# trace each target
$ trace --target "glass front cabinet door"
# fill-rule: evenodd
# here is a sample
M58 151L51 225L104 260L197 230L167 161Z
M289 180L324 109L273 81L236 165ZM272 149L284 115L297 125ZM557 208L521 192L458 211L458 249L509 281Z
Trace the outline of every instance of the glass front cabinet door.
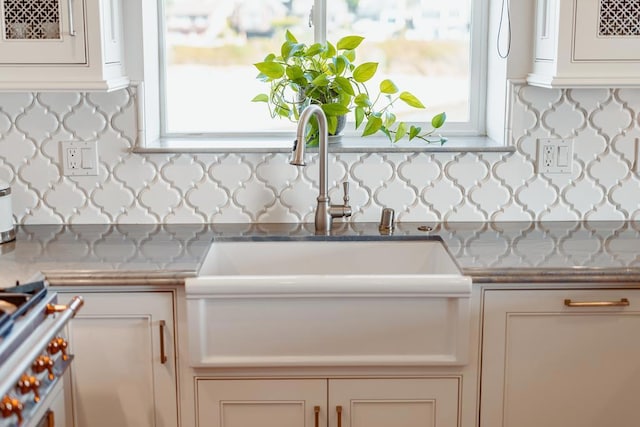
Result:
M110 90L126 86L129 82L124 75L122 44L122 21L121 0L0 0L0 90Z

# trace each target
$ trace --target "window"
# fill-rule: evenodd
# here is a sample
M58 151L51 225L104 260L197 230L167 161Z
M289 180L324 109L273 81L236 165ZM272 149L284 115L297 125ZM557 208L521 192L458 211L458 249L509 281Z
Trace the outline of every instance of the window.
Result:
M365 39L358 49L358 62L373 61L380 63L376 79L391 78L401 90L411 91L428 107L426 112L397 104L394 112L402 121L428 122L433 115L445 110L448 118L443 131L449 134L480 135L484 133L481 103L484 99L483 32L481 0L315 0L164 0L161 27L161 132L164 137L194 135L261 135L280 132L293 132L294 126L285 119L271 119L265 104L250 102L254 96L268 90L267 85L255 79L257 71L251 64L262 61L267 52L278 52L287 28L301 41L310 43L323 37L335 43L340 37L351 34L363 35ZM309 25L313 8L313 28Z

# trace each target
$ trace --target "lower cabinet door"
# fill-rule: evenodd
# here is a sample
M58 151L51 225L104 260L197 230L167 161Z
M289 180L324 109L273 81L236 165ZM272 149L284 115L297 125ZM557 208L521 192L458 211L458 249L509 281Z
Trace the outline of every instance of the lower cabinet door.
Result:
M459 397L459 382L458 378L408 379L268 379L264 380L242 379L224 380L196 378L198 425L210 427L452 427L458 427Z
M640 426L640 339L640 290L604 290L518 290L486 291L484 301L484 327L483 334L480 427L635 427Z
M71 403L67 416L73 420L67 424L76 427L170 427L178 425L177 398L174 343L173 294L169 292L102 292L60 293L62 302L72 295L81 294L86 302L75 318L69 323L68 332L70 351L75 356L65 379L65 391Z
M196 379L197 420L199 426L220 427L326 427L326 380L321 379L297 380L230 380Z
M337 379L329 381L329 427L458 427L459 382L458 378L431 378L405 379Z

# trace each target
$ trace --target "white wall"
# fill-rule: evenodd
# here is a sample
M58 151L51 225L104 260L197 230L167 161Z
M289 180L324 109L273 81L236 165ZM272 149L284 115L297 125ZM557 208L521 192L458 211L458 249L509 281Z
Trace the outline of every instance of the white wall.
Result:
M123 90L112 93L50 93L0 94L0 179L12 183L14 214L18 223L185 223L224 222L312 222L317 192L317 165L315 161L303 169L288 165L286 154L137 154L130 152L137 133L133 91ZM518 150L514 153L428 153L331 154L330 175L334 200L342 199L339 183L346 178L352 182L351 201L355 221L378 221L382 207L394 207L399 221L426 221L609 220L640 219L640 176L632 170L635 138L640 138L640 89L553 90L518 85L514 109L513 136ZM96 177L62 177L58 142L64 139L99 139L100 174ZM576 138L572 177L537 175L534 165L537 137Z

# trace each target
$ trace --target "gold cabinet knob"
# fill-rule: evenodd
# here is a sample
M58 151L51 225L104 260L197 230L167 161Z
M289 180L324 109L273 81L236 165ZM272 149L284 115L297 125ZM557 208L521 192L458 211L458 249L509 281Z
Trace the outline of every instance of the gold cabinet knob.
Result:
M40 402L40 397L39 392L40 382L35 376L31 376L26 374L23 374L17 384L17 389L23 394L27 394L33 391L34 397L34 402Z
M68 358L66 351L68 346L67 341L60 337L56 337L49 343L47 349L50 354L54 355L58 353L62 353L62 360L66 361Z
M46 309L45 311L47 315L64 312L67 308L67 306L66 305L54 304L47 304Z
M23 406L21 402L17 399L11 397L7 395L5 395L0 402L0 415L4 418L8 418L14 415L17 417L18 421L17 425L21 425L23 421L22 414Z
M55 376L53 372L54 362L49 356L43 356L38 357L32 364L32 370L36 373L41 373L48 370L48 376L49 380L54 380Z

